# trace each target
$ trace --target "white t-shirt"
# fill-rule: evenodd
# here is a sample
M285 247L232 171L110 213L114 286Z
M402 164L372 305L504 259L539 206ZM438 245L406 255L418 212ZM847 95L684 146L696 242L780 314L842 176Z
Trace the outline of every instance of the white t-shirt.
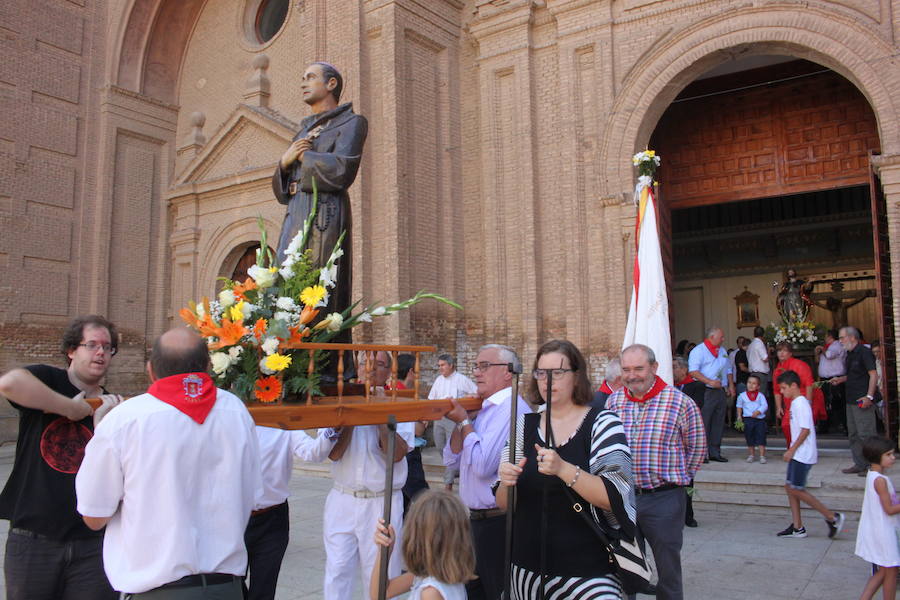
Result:
M751 372L762 373L769 373L770 369L767 361L768 357L768 351L765 344L761 338L754 338L751 342L747 350L748 366Z
M809 401L802 395L793 399L790 404L790 428L792 443L797 439L803 429L809 429L809 434L802 444L796 449L793 459L805 464L816 464L817 458L816 431Z
M85 456L76 479L77 509L80 514L95 517L112 517L106 528L103 557L106 574L114 590L126 593L142 593L191 574L208 573L245 574L247 560L243 534L262 487L258 443L253 421L241 399L219 388L215 405L201 426L175 408L145 393L120 404L102 420L85 450Z
M326 436L328 430L321 430L316 438L311 437L301 430L291 431L256 425L255 429L258 438L263 489L254 510L262 509L281 504L286 501L289 495L289 484L292 472L294 454L302 460L309 462L323 462L336 442Z
M449 377L439 375L432 386L427 399L438 399L468 397L477 395L477 388L474 382L469 378L455 370Z
M374 492L383 492L385 485L385 453L379 448L379 430L377 425L355 426L349 445L341 458L331 464L331 471L334 482L346 490L358 491L367 490ZM393 490L399 490L404 486L407 476L407 460L402 460L394 464L393 478ZM397 423L397 433L411 448L414 444L414 422Z

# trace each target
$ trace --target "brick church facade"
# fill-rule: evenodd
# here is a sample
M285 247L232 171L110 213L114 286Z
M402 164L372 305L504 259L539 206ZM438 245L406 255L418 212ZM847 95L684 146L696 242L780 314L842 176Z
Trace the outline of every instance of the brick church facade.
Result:
M660 119L684 90L709 71L760 56L805 60L847 83L864 107L859 130L836 132L834 142L773 149L770 161L746 151L746 161L697 172L677 187L679 198L701 197L703 189L742 187L740 198L794 192L789 175L800 168L807 176L801 192L829 186L827 171L841 170L843 183L862 183L874 168L885 199L886 246L893 258L884 279L900 286L900 0L746 2L735 0L285 0L286 10L269 37L259 35L260 18L273 0L13 0L0 6L0 313L0 370L35 361L60 362L57 346L61 326L74 315L92 312L108 315L123 331L122 352L116 357L109 387L132 392L142 389L146 347L189 300L214 295L218 276L228 276L258 238L257 217L263 218L270 239L277 239L284 210L270 194L271 172L307 109L300 99L299 78L305 65L319 59L338 65L345 77L344 98L371 123L362 168L352 191L354 297L393 303L425 288L458 300L465 311L427 304L356 331L357 340L433 344L466 357L487 340L512 344L529 361L542 340L565 336L590 354L595 373L622 342L629 296L634 224L632 153L653 143L673 148L674 140L658 140ZM895 298L889 298L895 323L900 316Z

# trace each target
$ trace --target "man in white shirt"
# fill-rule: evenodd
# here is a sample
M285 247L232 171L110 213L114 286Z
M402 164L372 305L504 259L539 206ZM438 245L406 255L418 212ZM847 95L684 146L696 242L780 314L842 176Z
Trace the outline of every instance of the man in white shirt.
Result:
M439 374L434 383L428 396L429 400L475 396L477 392L477 388L472 380L456 370L456 360L451 354L442 354L437 357ZM442 452L457 425L446 416L434 422L433 435L436 448ZM450 467L445 467L444 476L444 483L447 490L452 491L454 478L458 475L458 469Z
M294 455L306 462L322 462L327 458L337 439L338 433L332 429L321 429L316 437L312 438L303 431L290 431L268 427L256 426L263 488L252 513L244 535L248 556L249 585L246 596L247 600L274 600L280 568L289 540L289 485L292 473Z
M773 394L769 391L770 373L769 356L767 346L764 339L765 329L759 325L754 328L754 337L747 349L748 364L751 375L756 375L760 380L760 389L767 398L773 398Z
M367 591L378 553L373 537L378 518L382 516L385 490L386 458L389 431L386 425L343 427L337 441L329 456L332 460L331 470L334 486L327 496L324 511L323 535L326 554L326 561L323 597L332 600L347 600L351 598L354 578L361 566L362 589ZM398 423L393 461L394 467L391 495L391 519L398 539L402 539L403 495L401 490L407 479L406 453L414 445L414 423ZM384 386L390 374L391 359L389 354L379 351L375 356L375 385ZM395 577L400 574L401 553L395 549L390 558L388 576Z
M152 384L148 392L124 402L106 415L86 448L84 460L76 479L77 509L90 529L98 530L106 526L103 555L105 571L113 588L135 599L188 599L206 597L241 600L241 578L248 565L243 533L262 486L257 439L253 421L242 401L227 391L217 389L208 374L209 356L205 342L194 332L179 327L159 336L153 347L147 369Z

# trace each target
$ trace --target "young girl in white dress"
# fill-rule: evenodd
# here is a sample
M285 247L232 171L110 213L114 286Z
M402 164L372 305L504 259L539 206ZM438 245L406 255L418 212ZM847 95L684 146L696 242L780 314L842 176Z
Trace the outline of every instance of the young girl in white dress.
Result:
M855 553L863 559L876 565L878 569L868 581L861 595L861 600L872 600L879 587L883 587L883 599L894 600L896 592L898 567L900 567L900 540L898 536L900 524L896 515L900 514L900 504L891 481L884 473L895 463L894 442L882 437L870 437L864 441L862 451L864 458L870 463L858 532Z
M423 490L414 499L404 519L402 549L404 562L408 571L388 581L386 598L391 598L410 591L409 600L466 600L465 583L474 577L475 557L467 509L454 494L444 491ZM395 539L394 527L386 527L380 518L375 533L375 543L379 546L387 546L391 552ZM370 582L370 598L377 600L378 594L381 554L380 552Z

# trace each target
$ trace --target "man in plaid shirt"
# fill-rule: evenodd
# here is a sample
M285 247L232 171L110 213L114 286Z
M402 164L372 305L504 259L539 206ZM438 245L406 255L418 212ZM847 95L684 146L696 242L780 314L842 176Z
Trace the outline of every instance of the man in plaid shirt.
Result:
M637 509L637 523L641 533L651 546L658 571L657 596L664 600L683 599L680 552L682 547L686 505L685 487L690 483L706 455L707 443L702 417L692 399L656 376L657 364L653 350L643 344L634 344L624 349L620 356L625 387L609 397L606 408L618 413L623 423L632 455Z

